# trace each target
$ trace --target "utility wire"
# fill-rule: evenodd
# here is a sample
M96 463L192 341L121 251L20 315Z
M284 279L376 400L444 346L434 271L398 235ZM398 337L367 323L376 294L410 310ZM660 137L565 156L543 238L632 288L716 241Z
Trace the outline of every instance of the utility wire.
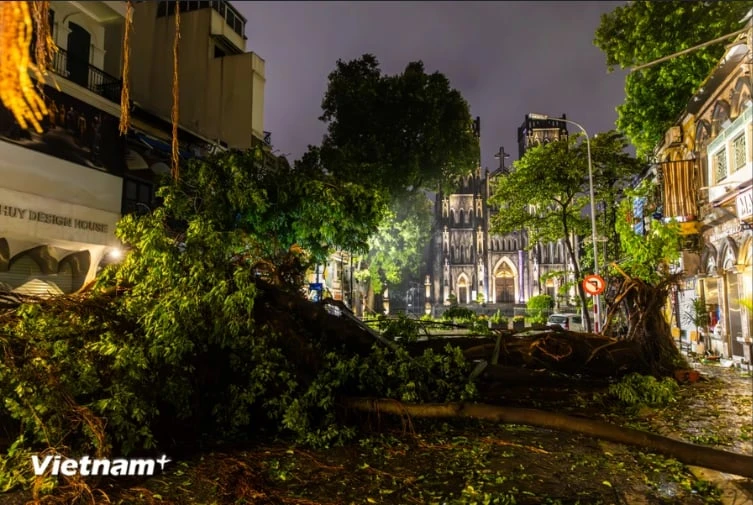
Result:
M630 71L631 73L640 70L644 69L677 57L714 44L718 43L727 39L735 37L746 32L749 28L745 28L729 34L728 34L706 42L658 59L644 64L633 67Z

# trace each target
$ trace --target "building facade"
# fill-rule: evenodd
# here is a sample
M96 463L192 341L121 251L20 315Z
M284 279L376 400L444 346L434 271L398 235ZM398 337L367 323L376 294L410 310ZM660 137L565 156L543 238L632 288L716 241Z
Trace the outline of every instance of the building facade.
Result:
M710 324L704 329L706 346L724 357L751 362L750 354L753 288L753 269L751 265L751 250L753 246L753 104L750 97L753 84L753 29L748 18L749 33L740 37L727 47L723 58L691 100L679 120L667 132L664 140L656 149L656 174L661 185L663 199L660 214L666 219L681 221L685 243L682 258L677 267L683 274L683 280L670 301L670 317L676 337L689 343L700 340L699 333L687 315L693 313L692 302L700 299L706 308Z
M503 235L494 234L490 230L491 221L497 210L488 204L495 179L509 175L509 168L505 166L506 153L502 147L499 152L500 166L493 173L487 169L482 172L479 164L473 175L461 178L451 192L437 192L435 200L434 229L428 255L429 274L427 278L427 311L437 315L453 302L462 305L480 304L487 313L498 310L505 315L514 315L516 307L522 309L530 297L539 294L549 294L556 300L562 278L557 273L567 271L564 243L539 244L529 247L528 234L522 230ZM552 120L534 120L527 116L518 133L519 156L522 157L526 149L538 143L559 139L568 133L563 123L550 124ZM480 120L476 118L475 133L480 139Z
M74 293L90 282L102 266L113 259L120 245L114 234L116 223L124 213L146 211L155 205L155 189L160 176L170 173L171 125L168 120L173 98L162 89L172 84L172 59L168 65L160 56L171 52L171 45L158 33L167 31L168 10L175 2L134 2L134 42L131 52L131 127L127 135L120 135L119 126L126 2L111 1L75 2L51 2L49 16L52 37L57 47L43 90L48 111L41 133L21 129L9 111L0 105L0 290L32 294ZM263 61L252 53L245 53L245 39L236 32L246 23L227 2L181 2L181 16L186 18L181 34L180 155L183 160L229 147L246 148L263 141ZM200 116L216 106L206 100L208 90L215 90L224 108L222 126ZM234 54L215 52L216 45L232 46ZM238 88L237 94L229 93L230 83L217 89L218 84L228 81ZM192 27L202 19L208 20L204 31Z

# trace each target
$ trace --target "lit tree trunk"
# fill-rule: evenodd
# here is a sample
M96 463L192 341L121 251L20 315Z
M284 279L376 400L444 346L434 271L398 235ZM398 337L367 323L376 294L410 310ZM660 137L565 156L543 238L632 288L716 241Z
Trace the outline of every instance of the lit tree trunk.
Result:
M586 330L590 333L592 330L592 324L587 305L586 295L583 289L582 284L579 280L581 275L579 266L571 239L571 234L567 222L567 217L566 210L563 206L561 217L562 217L563 230L566 238L565 242L568 253L573 266L577 288L581 304L582 311L586 324Z

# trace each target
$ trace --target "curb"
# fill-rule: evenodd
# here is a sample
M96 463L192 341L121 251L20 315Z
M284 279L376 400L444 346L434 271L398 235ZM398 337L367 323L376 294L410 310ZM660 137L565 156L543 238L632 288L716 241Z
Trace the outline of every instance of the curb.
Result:
M686 466L696 478L708 481L718 488L722 493L720 498L722 505L753 505L753 488L744 486L750 485L750 480L741 478L737 476L717 471L695 466Z

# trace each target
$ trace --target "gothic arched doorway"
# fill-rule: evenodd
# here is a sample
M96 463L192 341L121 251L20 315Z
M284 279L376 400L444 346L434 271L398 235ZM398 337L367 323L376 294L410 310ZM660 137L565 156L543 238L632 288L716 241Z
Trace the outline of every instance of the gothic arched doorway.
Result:
M515 277L513 272L509 265L502 263L497 269L494 274L495 284L495 301L498 303L515 303Z
M458 297L457 299L458 303L465 304L470 303L468 289L469 289L468 285L468 281L465 275L461 275L458 280Z

